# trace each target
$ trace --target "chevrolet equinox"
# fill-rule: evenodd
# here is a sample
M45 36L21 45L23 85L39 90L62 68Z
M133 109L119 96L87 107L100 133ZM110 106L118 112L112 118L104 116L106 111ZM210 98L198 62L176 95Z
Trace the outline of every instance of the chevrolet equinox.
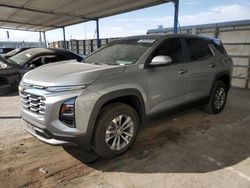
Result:
M232 67L232 61L227 54L220 40L210 38L186 35L148 35L123 38L112 42L88 56L82 63L73 60L45 65L40 67L25 74L19 86L21 115L23 120L25 129L40 140L51 145L77 145L88 150L92 149L99 155L105 158L110 158L123 153L130 148L147 116L200 100L204 101L206 111L211 114L220 113L224 108L230 86Z

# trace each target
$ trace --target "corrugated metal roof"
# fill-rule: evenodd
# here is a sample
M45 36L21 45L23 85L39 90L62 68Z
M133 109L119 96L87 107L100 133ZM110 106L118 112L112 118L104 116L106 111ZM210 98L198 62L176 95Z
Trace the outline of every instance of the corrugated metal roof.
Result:
M5 28L25 30L36 31L47 31L53 29L60 28L71 25L92 20L130 11L152 6L172 1L170 0L45 0L0 0L0 28Z
M185 30L194 29L192 28L201 29L205 29L203 28L209 29L207 28L227 27L244 26L249 26L250 24L250 20L242 20L238 21L234 21L224 22L217 23L205 24L197 25L185 26L181 26L181 29ZM155 29L149 29L147 32L147 34L166 33L169 32L173 32L173 28L159 28Z

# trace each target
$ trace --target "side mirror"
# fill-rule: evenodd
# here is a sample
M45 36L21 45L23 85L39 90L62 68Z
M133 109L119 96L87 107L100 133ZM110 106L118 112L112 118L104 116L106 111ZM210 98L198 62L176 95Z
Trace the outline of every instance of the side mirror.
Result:
M151 62L150 65L153 66L158 66L169 65L173 62L172 61L171 57L163 55L159 55L159 56L154 57Z
M81 59L79 58L75 60L78 62L82 62L84 59L85 58Z
M37 67L33 64L30 64L29 67L29 69L33 69Z

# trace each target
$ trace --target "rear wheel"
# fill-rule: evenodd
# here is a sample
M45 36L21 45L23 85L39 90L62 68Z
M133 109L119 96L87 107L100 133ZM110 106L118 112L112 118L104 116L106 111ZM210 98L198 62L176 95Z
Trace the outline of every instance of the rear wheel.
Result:
M225 83L221 81L217 81L214 85L209 99L208 103L205 108L206 111L210 114L217 114L221 112L223 110L226 103L228 90Z
M134 141L137 135L139 124L139 120L138 115L134 109L127 105L122 103L114 103L103 107L100 113L97 121L94 139L94 150L101 156L105 158L110 158L119 155L123 153L130 148Z

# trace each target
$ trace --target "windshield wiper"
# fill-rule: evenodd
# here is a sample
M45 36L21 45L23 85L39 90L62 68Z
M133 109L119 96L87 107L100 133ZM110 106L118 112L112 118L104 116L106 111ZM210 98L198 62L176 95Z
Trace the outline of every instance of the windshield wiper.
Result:
M118 65L120 64L114 63L107 63L99 61L95 62L84 62L86 63L96 65Z

